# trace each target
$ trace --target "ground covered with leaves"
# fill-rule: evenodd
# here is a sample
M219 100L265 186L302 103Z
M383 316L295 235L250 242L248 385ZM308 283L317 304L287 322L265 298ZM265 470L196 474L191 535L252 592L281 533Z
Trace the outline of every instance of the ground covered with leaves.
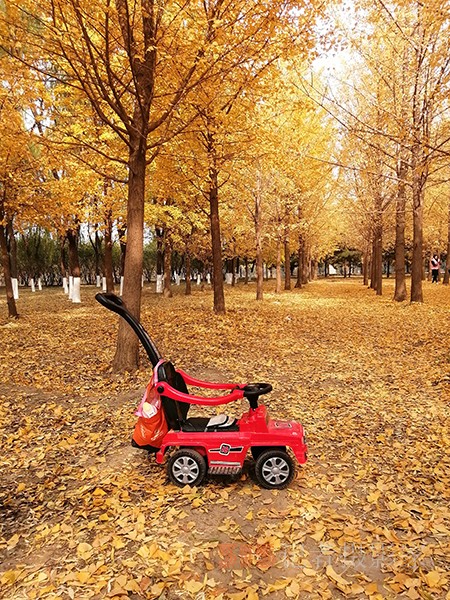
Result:
M449 599L450 513L449 405L450 397L450 289L425 282L425 305L394 304L390 282L382 299L363 287L360 280L315 281L301 290L275 295L268 284L264 302L254 301L254 285L226 289L228 313L223 318L213 315L211 292L196 289L190 298L177 293L173 299L158 298L150 288L144 291L142 320L163 354L192 375L224 381L271 381L275 390L264 399L272 415L300 420L308 432L309 460L286 491L263 491L253 480L251 459L238 481L212 477L198 489L180 489L167 482L165 470L129 444L136 409L150 371L145 362L137 375L113 376L110 366L115 347L117 317L94 302L95 289L83 289L83 304L74 306L56 289L38 293L22 292L19 302L20 320L7 323L3 295L0 304L0 424L2 467L0 478L0 596L5 599L178 599L217 600L370 598ZM237 416L248 409L244 402L226 407Z

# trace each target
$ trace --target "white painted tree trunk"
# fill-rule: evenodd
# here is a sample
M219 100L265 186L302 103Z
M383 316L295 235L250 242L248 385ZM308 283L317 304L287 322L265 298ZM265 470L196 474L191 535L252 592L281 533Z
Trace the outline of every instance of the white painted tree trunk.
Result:
M207 273L206 278L206 280L208 285L211 284L211 277L210 273Z
M71 298L73 303L81 303L81 279L78 277L74 277L73 280L72 298Z
M107 292L107 282L106 277L103 277L102 280L102 290L103 292Z
M120 281L120 288L119 295L122 296L123 292L123 286L124 278L125 277L121 276Z
M35 288L35 283L34 278L31 278L30 281L31 292L34 293L36 291Z
M63 284L62 282L63 288L63 292L66 294L70 293L69 292L68 282L67 277L63 277Z
M143 288L144 286L145 278L143 274L142 276L141 287Z
M180 285L181 279L179 274L177 273L175 273L175 282L177 286Z
M16 278L12 278L13 296L15 301L19 299L19 292L18 279Z
M156 293L158 294L162 294L163 292L163 275L161 274L157 274L156 279Z
M69 286L68 299L72 301L73 299L73 290L74 280L73 276L69 276Z
M231 273L226 273L225 276L225 283L229 285L233 284L232 283L233 278L233 274Z
M41 291L42 291L42 281L40 277L38 279L38 290Z
M101 279L100 275L97 275L96 278L96 287L99 288L101 287Z
M201 274L197 275L197 285L201 285L201 275L199 275Z

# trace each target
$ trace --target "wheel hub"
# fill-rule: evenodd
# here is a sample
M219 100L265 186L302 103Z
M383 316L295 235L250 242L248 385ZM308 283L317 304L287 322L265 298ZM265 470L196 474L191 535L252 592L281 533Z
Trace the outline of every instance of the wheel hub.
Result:
M262 473L265 480L272 484L282 484L288 479L290 471L289 467L285 460L280 457L272 457L267 460L264 464L262 469Z
M172 468L172 471L175 478L182 483L190 483L195 480L199 473L199 468L195 461L188 457L181 457L175 461Z

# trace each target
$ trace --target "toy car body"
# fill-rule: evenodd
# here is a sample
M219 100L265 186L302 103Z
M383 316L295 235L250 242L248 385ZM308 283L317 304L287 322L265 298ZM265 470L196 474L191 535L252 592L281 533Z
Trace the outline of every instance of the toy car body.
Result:
M291 450L300 465L307 461L307 448L303 426L297 422L269 418L266 407L258 403L259 397L272 391L272 386L266 383L246 384L206 382L192 377L181 370L176 370L172 363L162 358L145 330L126 309L121 299L113 294L97 294L96 299L107 308L119 314L132 326L146 350L154 368L151 383L152 392L158 394L169 428L158 448L132 439L133 446L155 453L157 464L167 463L168 478L178 486L199 485L207 474L220 474L235 475L240 473L249 450L255 461L255 476L261 486L270 489L281 489L287 487L294 477L295 471L294 461L287 449ZM187 417L190 404L218 406L246 398L249 402L250 408L239 420L222 414L211 417ZM229 391L226 395L211 397L191 395L188 390L188 385L200 388Z

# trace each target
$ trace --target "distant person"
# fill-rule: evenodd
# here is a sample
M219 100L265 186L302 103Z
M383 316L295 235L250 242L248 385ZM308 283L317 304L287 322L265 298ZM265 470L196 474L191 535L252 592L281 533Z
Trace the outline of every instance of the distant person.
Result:
M436 254L431 258L430 263L430 265L432 277L432 283L438 283L439 273L440 261L437 255Z

